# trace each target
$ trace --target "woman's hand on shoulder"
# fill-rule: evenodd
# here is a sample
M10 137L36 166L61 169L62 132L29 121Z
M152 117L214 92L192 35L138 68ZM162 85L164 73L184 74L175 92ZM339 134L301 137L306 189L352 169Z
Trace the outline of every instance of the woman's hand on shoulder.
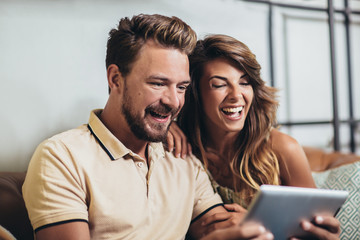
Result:
M338 220L335 217L331 216L327 216L323 215L325 216L316 216L314 219L314 223L312 223L308 221L302 221L301 223L301 227L302 227L304 231L308 232L318 239L325 240L338 240L340 235L340 224ZM296 238L291 238L294 239L298 239Z
M187 138L176 122L172 122L170 126L169 130L167 134L167 139L166 146L167 144L168 151L173 152L176 157L180 157L184 158L192 153L192 149L190 144L188 143Z

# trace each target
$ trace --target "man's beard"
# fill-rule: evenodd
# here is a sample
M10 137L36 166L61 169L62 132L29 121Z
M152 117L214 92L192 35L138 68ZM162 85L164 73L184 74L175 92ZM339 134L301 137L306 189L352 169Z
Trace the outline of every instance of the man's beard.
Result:
M160 113L166 115L170 114L172 119L174 119L179 109L175 109L170 107L170 106L159 103L160 104L152 104L146 107L144 118L137 114L131 109L137 109L133 106L131 98L127 93L128 92L125 85L124 93L123 97L124 103L122 107L122 111L129 126L134 135L139 139L151 142L165 142L167 137L168 130L170 126L170 123L166 127L165 123L151 123L147 127L145 121L145 117L153 112Z

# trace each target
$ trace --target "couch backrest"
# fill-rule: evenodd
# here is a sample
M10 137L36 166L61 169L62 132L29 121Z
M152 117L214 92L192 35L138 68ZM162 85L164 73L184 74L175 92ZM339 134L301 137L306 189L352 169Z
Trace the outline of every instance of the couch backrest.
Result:
M25 173L21 172L0 172L0 225L2 226L13 234L15 238L19 240L22 239L30 240L34 239L33 231L26 209L24 201L22 197L22 192L21 188L25 178Z

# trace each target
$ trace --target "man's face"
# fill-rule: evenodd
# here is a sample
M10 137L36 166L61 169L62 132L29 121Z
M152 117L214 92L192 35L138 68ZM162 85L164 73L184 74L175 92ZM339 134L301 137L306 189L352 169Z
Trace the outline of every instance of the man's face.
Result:
M178 50L171 48L165 48L157 44L152 41L148 41L143 47L140 52L138 58L134 63L130 72L125 78L122 101L122 106L121 110L125 117L126 121L134 135L139 139L154 142L162 141L166 139L168 128L172 120L176 117L183 106L184 102L185 91L190 82L188 56Z

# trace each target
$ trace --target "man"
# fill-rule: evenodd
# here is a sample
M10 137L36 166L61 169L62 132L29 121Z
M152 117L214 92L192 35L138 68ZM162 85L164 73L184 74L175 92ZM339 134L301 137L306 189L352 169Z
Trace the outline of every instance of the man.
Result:
M109 96L105 109L91 112L89 123L78 128L57 135L45 141L37 148L31 161L23 188L23 193L27 209L38 240L49 239L183 239L191 223L189 234L196 239L211 229L201 224L203 219L214 214L228 214L221 205L221 199L213 192L207 176L198 160L191 156L184 159L176 158L169 152L165 151L161 143L166 138L169 125L179 112L184 103L184 93L190 82L188 56L196 44L196 35L190 27L176 17L169 18L161 15L140 15L120 20L118 28L110 31L108 40L106 61ZM248 227L253 236L258 236L266 231L257 225Z

